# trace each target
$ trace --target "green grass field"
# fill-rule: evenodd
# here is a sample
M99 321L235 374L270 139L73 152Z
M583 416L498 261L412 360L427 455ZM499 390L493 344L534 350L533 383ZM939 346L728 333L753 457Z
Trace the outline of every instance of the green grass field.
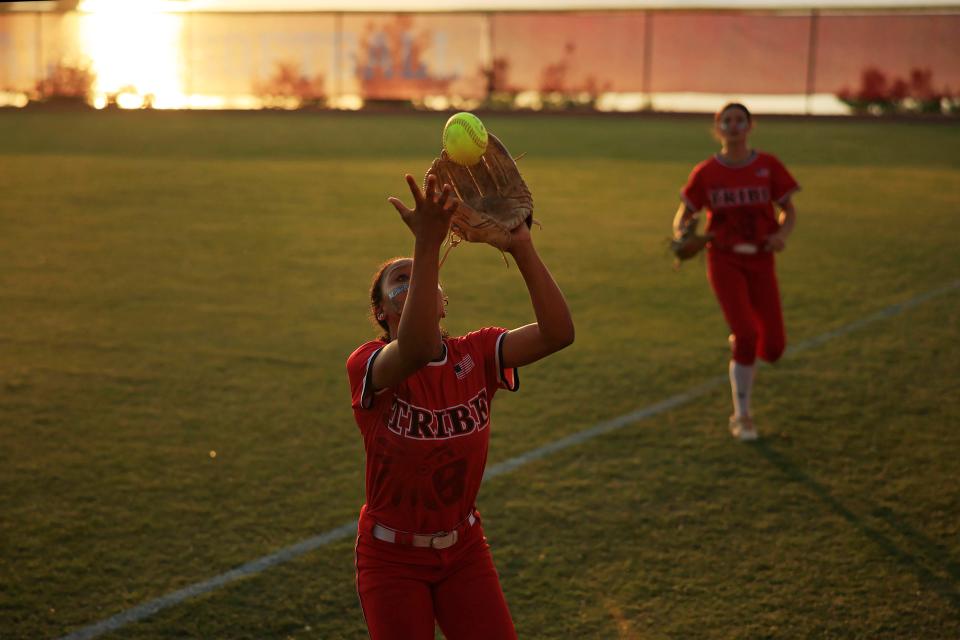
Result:
M71 113L1 111L0 130L0 638L55 638L355 519L363 498L363 447L351 415L344 360L354 347L374 335L366 317L367 282L380 260L412 251L412 240L385 198L404 194L403 172L422 173L437 150L443 115ZM730 391L723 385L683 406L487 481L478 500L520 638L958 638L960 632L960 290L954 290L795 354L759 371L753 408L763 439L755 445L739 445L725 431ZM523 389L495 401L490 465L693 387L726 372L727 332L698 260L674 273L665 245L679 189L693 164L713 151L708 119L495 116L485 121L522 160L543 226L534 239L570 301L578 333L573 347L522 372ZM960 279L960 126L941 124L760 119L753 143L780 156L801 182L798 229L778 265L790 341L798 344ZM366 638L354 586L352 539L343 540L125 627L104 638ZM517 326L533 318L521 279L489 246L456 248L441 274L451 303L447 327L455 335L483 325Z

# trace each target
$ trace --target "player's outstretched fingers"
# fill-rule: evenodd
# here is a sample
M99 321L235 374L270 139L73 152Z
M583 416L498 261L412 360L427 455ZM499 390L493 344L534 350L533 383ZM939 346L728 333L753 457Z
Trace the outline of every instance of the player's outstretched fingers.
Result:
M428 174L424 188L424 197L432 202L436 202L437 198L437 192L438 180L436 175L432 174Z
M418 207L424 200L423 193L411 174L406 174L405 179L412 194L414 199L414 209Z
M430 200L436 204L440 204L440 199L443 198L443 192L445 185L440 180L437 176L430 176L433 180L433 191Z
M450 184L444 184L436 201L440 208L446 211L453 211L456 207L456 200L452 196L452 189ZM453 202L453 208L447 206Z
M403 217L407 216L412 215L413 211L406 207L406 206L398 197L391 196L386 200L395 207L399 214Z
M406 207L401 200L392 196L388 198L388 202L394 206L394 207L400 215L402 220L413 233L414 230L412 220L414 215L414 211Z
M413 231L412 219L414 215L414 210L409 208L397 197L389 196L387 200L397 211L406 225ZM407 174L405 178L409 186L414 199L415 207L424 201L419 187L413 179L411 175Z

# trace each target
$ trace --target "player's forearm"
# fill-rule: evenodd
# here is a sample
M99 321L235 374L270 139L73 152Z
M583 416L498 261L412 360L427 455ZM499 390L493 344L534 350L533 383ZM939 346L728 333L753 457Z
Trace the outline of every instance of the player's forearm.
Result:
M531 300L540 334L546 346L553 352L569 345L574 341L575 331L569 307L562 292L549 271L530 242L524 242L512 247L511 251L527 287Z
M421 366L434 357L438 339L437 318L438 259L439 245L418 239L415 245L413 267L410 280L410 285L404 305L397 332L397 347L403 360L415 366Z
M683 230L695 216L696 212L689 208L685 203L681 203L675 215L673 222L673 229L674 235L680 235Z
M785 240L793 231L796 224L796 209L792 201L788 201L781 205L781 211L779 217L779 233Z

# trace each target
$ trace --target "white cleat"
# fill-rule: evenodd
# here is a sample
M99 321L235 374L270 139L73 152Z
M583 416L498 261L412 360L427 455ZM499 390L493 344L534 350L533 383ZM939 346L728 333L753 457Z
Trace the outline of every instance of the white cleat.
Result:
M745 442L754 441L758 439L758 434L752 422L752 418L748 416L731 416L729 422L729 428L733 437Z

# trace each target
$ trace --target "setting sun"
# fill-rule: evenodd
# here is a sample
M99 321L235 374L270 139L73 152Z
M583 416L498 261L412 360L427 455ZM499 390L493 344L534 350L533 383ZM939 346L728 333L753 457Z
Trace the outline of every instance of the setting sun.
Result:
M96 76L93 99L95 106L102 107L113 101L121 108L135 109L147 106L158 108L177 108L189 106L185 93L181 39L183 32L183 15L175 12L179 3L158 1L142 2L130 2L122 0L87 0L80 4L80 42L82 50Z

